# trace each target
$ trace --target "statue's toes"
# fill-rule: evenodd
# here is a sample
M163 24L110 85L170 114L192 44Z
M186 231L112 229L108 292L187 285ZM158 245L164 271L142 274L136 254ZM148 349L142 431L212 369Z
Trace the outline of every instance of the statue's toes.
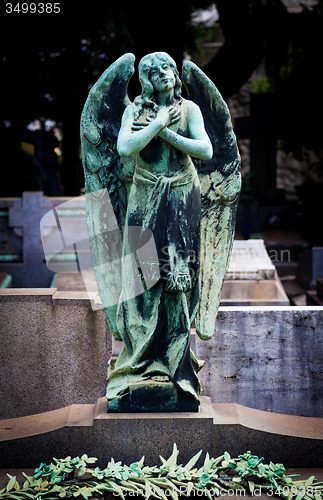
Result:
M166 290L169 292L188 292L192 287L192 283L191 278L189 274L175 274L169 273L166 285Z

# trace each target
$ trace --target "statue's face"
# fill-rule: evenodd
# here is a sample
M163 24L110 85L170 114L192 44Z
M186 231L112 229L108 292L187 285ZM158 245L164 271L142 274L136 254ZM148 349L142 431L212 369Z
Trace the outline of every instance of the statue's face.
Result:
M173 70L167 62L163 61L156 60L152 67L151 66L149 77L154 87L157 92L162 92L171 89L175 87L175 76Z

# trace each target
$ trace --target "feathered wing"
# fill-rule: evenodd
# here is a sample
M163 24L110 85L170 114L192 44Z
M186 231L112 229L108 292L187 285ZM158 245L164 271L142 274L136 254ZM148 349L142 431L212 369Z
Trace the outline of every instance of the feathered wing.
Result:
M121 179L123 167L116 149L116 144L121 123L121 119L126 106L131 104L127 91L128 83L134 72L135 55L129 53L122 56L110 66L106 70L90 90L82 112L81 121L81 136L82 156L85 178L85 193L95 192L103 189L107 189L119 224L123 222L126 203L126 191L125 186Z
M193 160L198 171L201 187L201 237L200 282L199 288L200 301L196 321L196 330L201 339L207 340L212 337L224 279L228 268L234 237L236 214L238 199L241 187L240 158L235 135L233 131L229 110L221 95L213 83L194 63L188 61L183 64L182 80L187 90L189 99L193 101L200 107L205 123L205 128L213 145L213 157L211 161Z
M127 183L125 179L128 172L124 172L128 167L131 171L131 158L130 167L122 164L116 148L116 144L123 113L126 107L130 102L127 92L128 83L134 72L134 55L129 53L122 56L105 71L91 89L84 106L81 118L81 135L82 161L84 169L87 218L92 262L101 299L105 308L108 322L113 333L117 336L116 322L116 311L121 289L121 229L124 224L127 202Z

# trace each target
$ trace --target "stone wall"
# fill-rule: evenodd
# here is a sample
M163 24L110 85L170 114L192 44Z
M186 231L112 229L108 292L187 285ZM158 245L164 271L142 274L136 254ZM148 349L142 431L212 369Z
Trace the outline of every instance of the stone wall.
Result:
M49 411L73 404L96 403L97 399L105 394L105 382L108 360L111 356L111 335L106 324L104 309L94 311L86 292L58 292L54 289L0 289L0 395L2 403L0 409L0 419L19 417ZM203 389L202 395L211 397L212 403L235 403L255 409L302 416L323 417L323 347L322 343L323 325L323 307L263 307L220 307L214 336L209 342L203 342L193 334L194 345L198 358L206 360L206 364L199 374Z
M1 366L0 377L0 419L19 417L49 411L77 403L96 403L97 399L105 394L105 383L108 360L111 356L111 334L107 327L104 310L93 311L87 293L79 292L56 292L56 289L0 289L0 362Z
M206 342L196 338L196 352L198 359L206 359L206 364L199 374L203 390L202 394L211 397L212 403L235 403L256 409L301 416L323 417L323 307L220 307L213 338Z

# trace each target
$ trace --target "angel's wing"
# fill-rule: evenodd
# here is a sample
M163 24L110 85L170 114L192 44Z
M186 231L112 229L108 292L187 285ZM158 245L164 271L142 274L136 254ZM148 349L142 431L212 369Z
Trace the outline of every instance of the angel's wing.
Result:
M212 337L224 279L226 274L230 259L234 236L237 203L241 187L240 158L235 135L233 131L229 110L221 95L213 83L194 63L188 61L183 64L182 80L187 91L189 99L193 101L200 107L205 123L205 128L213 145L213 157L211 161L194 160L199 175L201 187L201 255L200 278L200 302L196 324L196 330L201 339L206 340Z
M127 92L128 83L134 72L134 55L129 53L122 56L105 71L91 89L84 106L81 118L81 134L82 162L84 167L87 221L92 261L100 296L105 309L109 325L113 333L117 336L117 330L115 325L117 304L119 299L121 288L121 228L124 224L127 201L127 189L124 173L126 166L122 164L116 148L117 139L121 123L121 119L126 106L130 103Z
M106 70L91 89L84 106L81 118L81 138L82 156L85 178L85 194L107 188L118 222L122 224L124 218L126 203L126 191L124 183L121 179L123 167L116 149L116 144L124 110L131 102L128 97L127 90L128 83L134 72L135 55L129 53L122 56L110 66Z

